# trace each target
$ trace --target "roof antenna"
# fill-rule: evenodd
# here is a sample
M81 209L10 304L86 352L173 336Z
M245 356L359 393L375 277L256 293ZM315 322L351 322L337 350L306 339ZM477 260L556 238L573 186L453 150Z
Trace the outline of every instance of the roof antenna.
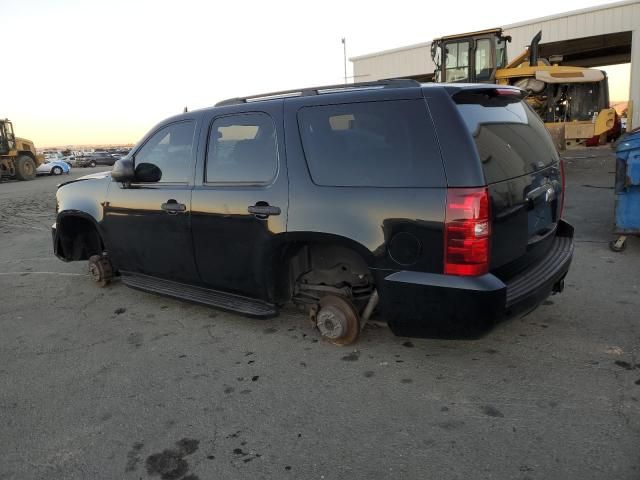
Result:
M187 106L185 106L183 112L184 113L188 113L188 109Z

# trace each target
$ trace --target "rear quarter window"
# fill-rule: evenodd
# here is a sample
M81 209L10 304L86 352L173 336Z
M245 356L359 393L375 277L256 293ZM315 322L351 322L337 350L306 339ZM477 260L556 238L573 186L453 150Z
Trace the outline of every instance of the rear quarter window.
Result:
M545 168L558 160L558 154L548 133L538 115L523 101L506 102L502 101L473 101L473 95L463 97L465 103L458 103L458 108L476 145L486 179L488 184L495 183L528 174Z
M307 164L314 184L324 186L379 187L428 187L443 186L445 182L441 158L434 131L424 100L396 100L392 101L367 102L333 105L302 107L298 113L298 123Z

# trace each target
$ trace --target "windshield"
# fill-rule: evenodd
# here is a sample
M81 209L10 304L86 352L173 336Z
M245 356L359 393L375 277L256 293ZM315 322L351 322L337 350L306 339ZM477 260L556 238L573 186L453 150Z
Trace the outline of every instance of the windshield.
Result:
M463 82L468 81L469 73L469 41L462 41L460 42L450 42L445 45L446 56L445 69L445 82Z

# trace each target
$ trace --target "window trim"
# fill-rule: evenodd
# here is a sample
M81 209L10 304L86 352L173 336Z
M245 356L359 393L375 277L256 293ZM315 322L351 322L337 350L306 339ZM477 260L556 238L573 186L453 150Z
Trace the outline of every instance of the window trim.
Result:
M275 184L280 174L280 151L277 125L272 115L264 111L253 110L249 111L232 112L215 116L211 120L207 131L204 164L202 175L202 185L214 187L266 187ZM245 115L266 115L272 123L274 129L275 137L276 168L271 179L265 182L251 181L209 181L207 178L207 170L209 162L209 156L211 135L214 123L221 118L243 116Z
M190 123L194 124L194 129L192 141L192 147L191 158L188 167L189 171L188 180L183 182L165 182L161 181L157 182L132 182L131 185L136 186L164 185L169 186L184 185L188 185L191 183L192 173L195 156L195 150L197 147L197 120L193 118L184 118L160 126L147 135L146 139L144 141L130 156L135 172L136 158L138 154L157 133L166 128L181 123Z

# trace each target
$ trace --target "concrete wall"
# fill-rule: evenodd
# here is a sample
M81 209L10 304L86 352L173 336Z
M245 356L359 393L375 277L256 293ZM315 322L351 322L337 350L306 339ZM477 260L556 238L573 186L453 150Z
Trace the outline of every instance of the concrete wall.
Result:
M628 31L632 31L631 76L630 99L633 103L633 126L640 127L640 0L627 0L610 4L527 21L502 27L506 35L512 35L512 42L508 45L509 57L513 58L526 48L532 37L541 29L543 33L542 43L568 40L585 37ZM421 75L432 73L435 68L430 56L430 42L354 57L349 60L353 62L355 81L370 81L384 78ZM452 34L464 32L449 32Z

